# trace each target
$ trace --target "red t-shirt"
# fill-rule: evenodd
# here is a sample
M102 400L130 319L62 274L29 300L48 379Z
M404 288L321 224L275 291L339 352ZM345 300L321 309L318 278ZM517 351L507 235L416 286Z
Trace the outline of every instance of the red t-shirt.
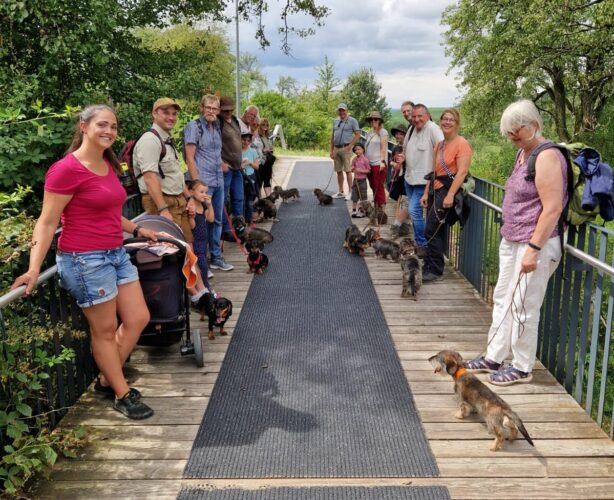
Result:
M67 252L82 252L117 248L123 244L123 234L121 226L122 207L126 198L126 194L112 166L108 163L108 173L103 176L96 175L89 170L71 153L52 165L46 175L44 191L62 195L72 195L61 216L62 232L58 241L58 249Z

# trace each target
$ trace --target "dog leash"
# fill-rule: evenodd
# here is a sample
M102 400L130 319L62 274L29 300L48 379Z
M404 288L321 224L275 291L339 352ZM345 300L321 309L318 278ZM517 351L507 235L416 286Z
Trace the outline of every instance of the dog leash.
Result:
M244 255L248 255L248 251L244 249L237 235L227 211L226 206L224 206L223 211L224 209L224 214L229 225L232 234L239 249Z
M518 338L521 338L525 331L525 321L521 319L523 314L526 316L525 302L528 284L528 278L527 274L521 271L513 291L510 304L507 309L503 317L492 336L488 342L487 347L489 346L499 331L509 312L512 316L512 319L516 319L519 325L519 331ZM516 306L514 298L517 291L519 292L520 302L520 306ZM522 292L521 282L524 276L525 281L524 294Z

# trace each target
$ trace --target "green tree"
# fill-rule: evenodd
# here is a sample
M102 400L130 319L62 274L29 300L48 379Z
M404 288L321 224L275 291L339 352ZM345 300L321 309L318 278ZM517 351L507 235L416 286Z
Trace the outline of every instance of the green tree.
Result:
M267 79L263 72L256 56L249 53L245 52L240 54L239 61L240 84L241 100L245 105L249 104L250 99L255 93L265 91L268 84Z
M369 112L374 111L379 111L385 122L390 118L390 110L387 106L385 97L380 95L381 85L377 82L374 71L370 68L362 68L353 72L349 75L345 85L341 92L341 97L348 106L350 112L359 122L361 126L365 125L365 119Z
M315 68L318 74L318 78L315 83L315 91L316 97L318 97L322 104L321 110L322 109L327 112L333 112L338 103L334 102L337 98L338 94L337 90L341 83L341 81L336 75L334 64L329 61L327 56L325 56L323 63L319 66Z
M142 83L154 91L155 95L171 95L175 98L190 101L199 101L203 94L210 89L226 94L232 93L234 88L234 59L229 50L229 43L221 28L214 26L206 30L201 30L182 24L163 30L152 28L137 29L135 33L141 43L141 47L147 51L147 66L146 71L148 81Z
M476 126L492 124L504 106L519 96L531 98L551 118L559 139L565 141L581 139L595 130L614 87L614 2L607 0L566 0L562 2L550 0L512 1L485 0L478 2L471 0L461 0L445 9L441 22L448 28L445 34L447 54L452 57L452 67L460 68L464 90L463 106Z
M287 97L294 97L298 94L299 90L299 85L298 80L290 76L280 76L276 85L279 92L282 96Z

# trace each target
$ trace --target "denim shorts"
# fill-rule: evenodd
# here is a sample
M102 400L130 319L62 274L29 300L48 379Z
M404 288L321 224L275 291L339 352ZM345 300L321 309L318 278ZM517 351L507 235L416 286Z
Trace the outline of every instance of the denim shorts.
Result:
M138 272L123 247L110 250L83 252L64 252L58 251L56 258L57 267L61 286L69 291L81 308L87 308L111 300L118 295L118 286L139 280Z

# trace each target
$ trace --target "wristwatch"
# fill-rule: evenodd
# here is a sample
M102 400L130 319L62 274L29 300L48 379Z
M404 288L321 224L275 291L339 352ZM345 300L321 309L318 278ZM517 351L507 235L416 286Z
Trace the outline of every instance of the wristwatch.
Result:
M136 225L132 233L135 238L138 237L138 233L141 228L142 230L142 227L138 225Z

